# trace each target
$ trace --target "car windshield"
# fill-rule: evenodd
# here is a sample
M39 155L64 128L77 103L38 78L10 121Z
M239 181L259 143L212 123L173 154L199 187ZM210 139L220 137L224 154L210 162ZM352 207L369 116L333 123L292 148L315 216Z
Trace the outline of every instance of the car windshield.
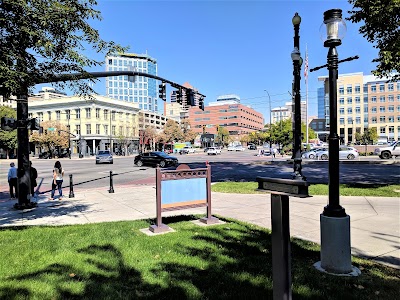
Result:
M164 152L152 152L155 154L164 158L169 158L171 157Z
M102 150L98 152L98 155L108 155L111 153L108 151L102 151Z

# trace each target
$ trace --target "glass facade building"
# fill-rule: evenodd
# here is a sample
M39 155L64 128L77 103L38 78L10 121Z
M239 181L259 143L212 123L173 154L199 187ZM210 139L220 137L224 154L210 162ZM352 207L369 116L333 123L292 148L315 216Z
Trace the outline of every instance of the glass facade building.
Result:
M135 82L128 81L128 76L115 76L106 78L106 96L122 101L124 101L136 103L140 110L154 112L158 113L157 83L155 79L140 76L136 76ZM147 73L153 75L157 75L157 61L146 54L123 53L125 54L106 57L106 71L119 71L132 69L138 72Z

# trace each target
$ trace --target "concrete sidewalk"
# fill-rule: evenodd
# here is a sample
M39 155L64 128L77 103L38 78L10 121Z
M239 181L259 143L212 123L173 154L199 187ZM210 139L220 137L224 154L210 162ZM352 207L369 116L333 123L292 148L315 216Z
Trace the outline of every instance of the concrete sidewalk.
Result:
M18 211L12 208L16 200L0 200L0 227L11 226L84 224L89 223L156 218L156 191L155 186L141 185L127 187L123 186L117 186L113 194L108 193L107 188L101 188L83 191L75 191L75 198L68 198L68 190L64 189L66 196L62 201L48 201L49 195L40 195L38 199L38 207L32 210ZM341 196L340 200L342 205L351 218L351 233L352 253L357 256L365 257L398 268L400 264L400 198L350 197ZM236 194L212 193L212 214L236 219L261 226L267 228L271 228L270 194L254 194L250 195ZM316 196L309 198L290 198L290 218L291 236L320 243L320 214L328 201L328 196ZM162 213L165 216L184 214L205 214L206 207Z

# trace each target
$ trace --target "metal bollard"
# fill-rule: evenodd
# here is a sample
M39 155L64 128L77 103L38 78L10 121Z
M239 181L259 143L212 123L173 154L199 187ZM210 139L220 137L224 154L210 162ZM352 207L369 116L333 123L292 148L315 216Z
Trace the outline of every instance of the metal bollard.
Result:
M111 170L110 173L110 186L109 193L114 193L113 184L113 175Z
M69 198L74 198L73 185L73 178L72 180L73 175L71 174L69 175L70 179L70 185Z

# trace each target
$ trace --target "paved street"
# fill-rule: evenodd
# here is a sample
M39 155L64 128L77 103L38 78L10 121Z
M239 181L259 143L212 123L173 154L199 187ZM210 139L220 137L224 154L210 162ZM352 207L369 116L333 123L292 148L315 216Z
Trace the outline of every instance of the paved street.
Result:
M257 157L255 151L231 152L224 150L221 156L209 156L202 152L186 155L176 155L180 163L185 163L194 168L203 166L207 160L212 166L212 182L229 181L255 181L256 176L283 178L290 178L294 166L288 162L289 157L278 157L272 160L271 156ZM60 159L66 174L63 186L69 185L69 175L73 174L74 189L78 190L94 188L109 188L109 172L113 170L113 180L115 185L126 185L154 182L155 169L151 167L138 167L133 164L133 156L128 157L114 156L114 164L110 165L106 164L96 165L94 157L80 159L76 158L70 159ZM375 157L351 161L340 161L341 183L378 184L400 184L400 163L393 164L394 160L383 161ZM307 177L307 181L311 183L328 183L328 161L321 161L303 160L303 174ZM52 171L55 160L32 158L33 165L37 168L39 176L40 191L44 192L50 190ZM0 160L0 199L8 196L7 174L10 160Z

